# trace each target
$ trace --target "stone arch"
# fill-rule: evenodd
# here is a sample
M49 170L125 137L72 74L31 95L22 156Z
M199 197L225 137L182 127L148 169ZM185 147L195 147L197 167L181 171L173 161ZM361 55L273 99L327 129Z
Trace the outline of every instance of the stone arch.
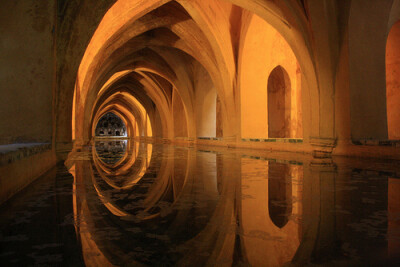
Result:
M93 117L91 121L94 122L98 120L104 114L111 110L113 110L122 114L122 117L126 118L126 124L129 125L130 130L128 135L131 137L140 136L145 137L149 136L147 131L152 132L153 127L155 126L151 124L152 120L148 122L148 113L145 107L133 96L125 92L118 92L120 93L115 93L108 97L107 99L94 109ZM90 123L93 125L95 123Z
M130 71L125 73L114 82L111 87L94 97L90 105L86 104L83 110L84 114L83 121L81 117L81 124L84 141L89 139L90 135L84 135L89 131L87 130L90 125L82 123L93 118L94 114L100 105L102 105L106 98L110 96L110 93L116 92L117 96L123 94L125 99L131 98L131 100L124 102L130 102L129 106L143 106L145 114L146 112L155 111L152 113L159 113L163 118L161 125L156 125L157 127L162 129L164 136L170 127L171 128L168 118L170 119L168 105L163 97L161 93L162 89L144 73L140 72L134 72ZM143 123L147 120L146 116L141 116ZM149 88L150 92L148 96L145 92L149 92L145 89ZM149 120L154 123L154 117ZM115 101L121 101L114 97ZM155 129L154 124L153 124L151 128ZM145 129L145 125L144 126L140 129ZM157 108L154 110L153 105ZM136 102L132 99L138 100ZM135 117L139 119L136 115Z
M141 125L141 118L137 119L136 114L133 112L127 107L120 103L116 104L116 103L109 102L107 106L103 108L100 112L98 112L93 120L92 127L92 137L96 136L95 131L95 127L98 123L99 120L106 114L110 112L114 113L122 119L126 126L126 136L130 138L135 136L136 128L139 125Z
M321 98L326 97L320 91L316 70L315 61L311 44L312 42L311 33L305 29L309 27L308 25L309 21L299 6L291 6L290 11L287 8L288 3L280 2L268 2L240 0L229 0L234 4L239 6L246 10L242 16L243 25L241 31L241 36L245 37L248 33L249 23L253 17L258 17L274 28L285 40L296 58L298 63L299 77L299 87L301 87L301 95L298 97L302 105L301 114L301 131L295 136L304 138L305 143L312 137L319 137L324 134L327 138L327 133L332 132L333 127L333 122L326 123L327 119L322 123L320 117L328 116L328 113L320 113L320 108ZM240 51L244 47L243 37L239 45L238 68L240 69L243 59ZM239 72L239 85L242 78ZM242 86L239 91L243 91Z
M236 136L240 131L239 107L235 73L236 57L236 50L233 38L230 34L231 28L230 13L237 12L237 5L242 8L258 15L278 30L288 42L299 59L299 64L304 72L304 77L306 93L306 107L313 106L305 111L307 124L305 136L319 136L320 128L325 126L319 125L319 96L317 80L314 72L315 70L310 55L311 47L306 25L308 19L304 17L303 11L295 6L290 10L282 3L263 3L256 1L231 0L224 3L218 1L208 0L197 3L191 3L184 1L177 1L191 18L187 25L196 25L196 32L203 32L202 41L193 46L196 40L191 42L189 46L180 40L176 42L179 49L187 46L195 58L203 58L207 57L205 67L210 74L217 90L220 104L219 108L225 136ZM120 0L115 3L105 14L97 28L87 48L92 53L85 53L82 59L78 74L77 89L82 90L83 94L79 94L81 104L85 105L84 89L92 88L91 84L95 82L96 64L101 61L106 48L110 45L121 45L121 40L117 39L123 34L132 34L128 31L129 25L166 4L173 7L177 5L174 2L157 0L149 1L144 4L130 1ZM180 26L187 21L183 20L177 23L167 26L160 24L154 28L169 27L175 33L179 32L187 37L191 35ZM225 15L214 19L211 6L217 10ZM143 19L138 28L145 33L148 26ZM171 138L171 129L163 137ZM195 48L200 46L208 47L199 51ZM195 127L189 127L192 133L196 132ZM133 36L139 36L141 32L136 32ZM188 113L194 112L189 108ZM118 20L114 19L118 13ZM185 95L181 94L183 100ZM59 120L62 125L63 120ZM214 71L217 70L221 75Z
M96 124L95 131L95 135L98 136L126 136L127 129L125 124L122 118L119 117L119 116L112 112L108 112L102 116L101 117Z
M89 44L88 50L93 49L92 53L88 53L92 55L87 56L92 57L92 61L88 60L84 57L82 61L82 63L79 74L80 73L81 75L83 72L82 79L79 79L83 94L82 95L82 100L86 107L85 93L86 94L88 94L87 90L91 90L94 89L92 83L96 81L92 78L94 71L93 73L94 68L98 68L95 65L93 69L92 67L88 67L87 64L94 65L92 64L96 65L96 63L92 63L97 61L101 63L101 57L98 55L103 53L102 49L106 49L108 46L103 44L99 44L101 48L96 52L96 48L97 49L94 45L92 46L93 43L96 38L93 38L91 44ZM176 43L180 50L181 50L185 51L185 44L182 42L176 42L177 41L176 37L174 40L172 40L171 44L167 43L171 41L170 40L164 39L161 40L162 42L154 42L153 45L158 46L163 42L164 42L168 41L168 42L164 44L169 45L172 47L174 46L174 43ZM126 28L126 25L121 25L121 28L115 28L115 33L114 31L112 38L110 34L110 38L114 40L116 38L118 39L119 34ZM184 23L183 22L179 24L173 28L177 31L181 30L181 34L186 34L190 31L182 29L179 29L180 25ZM101 35L101 27L102 25L101 22L95 34L98 33ZM165 134L165 137L170 138L172 137L170 133L172 132L168 130L168 134ZM149 37L145 35L140 38L144 39L141 41L146 41L146 37ZM195 49L191 48L192 54L198 50L200 49ZM129 23L131 23L137 19L130 18ZM85 115L83 116L87 117L90 115L88 114L89 110L87 110ZM132 14L131 15L137 11L139 10L135 10L131 9ZM161 31L155 30L154 33L156 34L160 32ZM164 118L164 121L168 121L170 119L168 118ZM107 14L111 12L109 11L104 18L105 21L107 17ZM110 10L114 8L118 3L114 6L110 9ZM201 48L200 44L195 44ZM197 58L202 58L198 55L197 53ZM191 24L188 25L192 25L196 25L192 22ZM107 39L105 43L109 42L106 37L105 39ZM189 108L189 112L193 112ZM191 133L195 132L192 129ZM212 59L214 57L212 57L207 56ZM127 39L130 36L126 36ZM179 94L182 96L183 98L183 94ZM194 44L195 39L192 43ZM186 46L186 52L187 50L188 52L187 48ZM190 127L191 129L194 127ZM178 46L181 45L181 47ZM137 32L136 35L138 34Z

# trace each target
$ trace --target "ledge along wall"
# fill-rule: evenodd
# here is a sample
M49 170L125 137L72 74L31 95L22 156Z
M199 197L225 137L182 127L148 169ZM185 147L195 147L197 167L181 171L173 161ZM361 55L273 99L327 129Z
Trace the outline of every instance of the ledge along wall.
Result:
M0 31L1 35L0 48L0 153L0 204L6 200L51 168L56 163L55 152L52 147L53 121L53 86L55 79L54 41L55 25L55 1L15 0L3 0L0 9Z

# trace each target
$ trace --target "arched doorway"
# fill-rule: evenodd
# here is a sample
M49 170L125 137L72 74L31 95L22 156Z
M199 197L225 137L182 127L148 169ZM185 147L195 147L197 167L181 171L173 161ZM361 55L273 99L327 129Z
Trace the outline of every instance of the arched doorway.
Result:
M291 105L291 88L290 79L285 69L279 66L273 69L268 79L268 138L290 138Z

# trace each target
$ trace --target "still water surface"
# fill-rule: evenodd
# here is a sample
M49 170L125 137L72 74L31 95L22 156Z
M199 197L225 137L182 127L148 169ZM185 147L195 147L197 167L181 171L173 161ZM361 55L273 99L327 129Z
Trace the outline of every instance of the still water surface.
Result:
M60 164L0 208L0 265L5 266L179 266L297 266L310 265L333 266L378 266L399 264L400 251L400 163L395 161L357 160L348 158L316 159L309 155L208 147L183 147L112 139L98 141L72 154L65 165Z

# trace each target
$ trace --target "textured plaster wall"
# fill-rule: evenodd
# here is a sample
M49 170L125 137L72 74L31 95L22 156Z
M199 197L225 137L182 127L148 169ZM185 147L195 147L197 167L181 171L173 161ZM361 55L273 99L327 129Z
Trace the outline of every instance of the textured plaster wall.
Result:
M51 141L52 133L52 113L54 70L53 39L55 11L54 6L56 1L12 0L1 0L0 17L0 115L0 144L19 142L33 142L37 141L46 142Z
M389 34L387 42L386 51L386 83L387 105L388 127L388 139L400 139L400 21L398 21L392 28Z
M216 90L212 82L210 77L204 68L198 65L195 69L195 100L196 132L198 137L216 137L216 100L217 96L216 94Z
M388 16L391 7L392 1L371 0L367 2L363 0L353 0L351 6L349 18L349 75L351 107L351 131L352 139L387 139L386 97L385 74L385 53L387 30Z
M289 45L284 39L273 27L256 15L250 15L247 27L243 37L243 44L239 52L240 56L239 64L240 74L241 110L241 132L242 138L268 138L268 92L267 87L268 83L268 79L273 69L279 65L287 72L290 79L291 95L292 102L291 107L291 118L295 123L292 124L301 127L301 123L296 122L301 119L301 114L296 113L300 104L300 97L301 93L297 74L298 70L297 60ZM290 137L297 137L302 136L302 130L299 129L292 133Z
M175 90L173 93L173 107L174 127L174 136L177 137L187 137L187 125L186 114L181 98L178 93Z
M339 65L335 83L335 124L336 136L340 142L349 143L351 134L350 127L350 99L349 76L349 60L348 39L347 35L343 42L339 58Z

